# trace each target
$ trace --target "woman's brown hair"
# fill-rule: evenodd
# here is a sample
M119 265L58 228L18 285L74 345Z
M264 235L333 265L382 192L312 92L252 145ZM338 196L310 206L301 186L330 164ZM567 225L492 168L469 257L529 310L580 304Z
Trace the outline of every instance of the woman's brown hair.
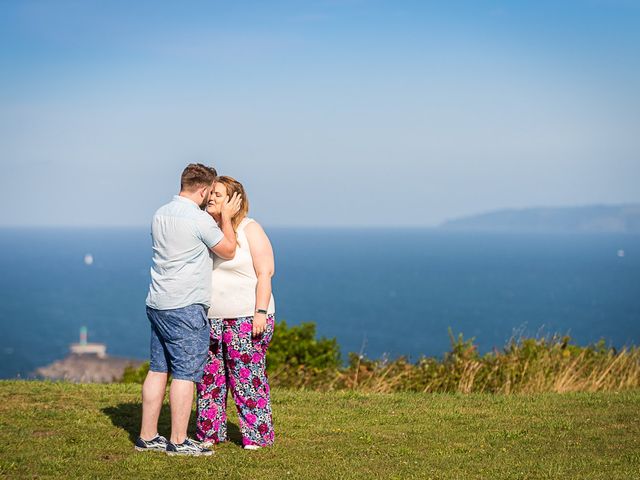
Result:
M249 209L249 202L243 185L234 178L227 176L218 176L215 181L224 185L227 191L228 198L232 197L234 193L241 195L241 203L240 208L231 220L234 231L237 231L237 228L241 221L247 216Z

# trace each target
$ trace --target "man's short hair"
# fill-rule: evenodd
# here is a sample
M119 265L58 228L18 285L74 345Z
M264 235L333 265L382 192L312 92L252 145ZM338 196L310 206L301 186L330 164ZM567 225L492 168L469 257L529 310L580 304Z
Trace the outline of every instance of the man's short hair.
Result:
M217 176L217 172L213 167L209 167L199 163L195 164L190 164L183 170L181 178L181 191L191 192L199 188L211 186Z

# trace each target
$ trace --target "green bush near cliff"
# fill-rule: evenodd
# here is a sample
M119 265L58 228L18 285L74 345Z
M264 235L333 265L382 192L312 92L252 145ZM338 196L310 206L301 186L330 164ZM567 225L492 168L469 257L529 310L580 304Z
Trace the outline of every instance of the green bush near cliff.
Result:
M0 478L7 478L238 479L420 479L627 479L640 478L640 391L523 395L395 393L379 394L346 391L326 393L273 388L272 394L276 439L274 447L254 452L242 450L233 404L229 410L231 442L216 447L212 458L178 458L159 453L135 453L132 442L138 433L141 415L140 384L76 384L27 381L0 381ZM160 434L169 435L169 410L166 404L161 413Z
M312 322L304 322L298 325L288 326L286 321L282 320L275 326L273 339L268 350L268 368L270 373L275 372L285 367L292 369L304 368L318 371L338 368L341 362L340 357L340 348L335 338L329 339L324 337L316 338L316 324Z
M340 348L336 339L316 338L316 325L312 321L292 326L287 325L286 321L282 320L276 324L274 336L268 350L268 374L278 379L277 384L287 384L287 377L291 377L289 384L302 374L321 375L325 372L335 372L340 365ZM149 368L149 363L147 362L138 368L126 367L121 383L143 383Z
M135 383L139 384L143 383L149 370L149 363L147 360L144 364L137 368L131 367L133 366L128 366L125 368L121 383Z

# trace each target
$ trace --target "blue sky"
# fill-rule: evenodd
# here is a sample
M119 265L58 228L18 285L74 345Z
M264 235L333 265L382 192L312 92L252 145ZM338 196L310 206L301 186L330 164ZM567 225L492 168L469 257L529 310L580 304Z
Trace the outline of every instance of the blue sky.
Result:
M509 2L457 1L448 2L343 0L271 2L6 1L0 5L0 158L3 174L0 178L0 225L146 225L154 210L176 192L181 169L192 160L207 163L247 184L253 215L267 225L431 226L452 217L508 207L640 202L640 1Z

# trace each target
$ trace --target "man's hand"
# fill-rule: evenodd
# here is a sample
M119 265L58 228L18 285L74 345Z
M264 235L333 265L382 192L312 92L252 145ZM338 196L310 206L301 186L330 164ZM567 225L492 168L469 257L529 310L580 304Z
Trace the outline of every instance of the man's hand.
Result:
M266 326L266 322L267 318L266 314L262 313L255 313L253 319L252 335L255 337L265 332Z
M230 220L239 210L241 205L242 197L235 191L230 199L228 195L225 199L221 208L221 216Z

